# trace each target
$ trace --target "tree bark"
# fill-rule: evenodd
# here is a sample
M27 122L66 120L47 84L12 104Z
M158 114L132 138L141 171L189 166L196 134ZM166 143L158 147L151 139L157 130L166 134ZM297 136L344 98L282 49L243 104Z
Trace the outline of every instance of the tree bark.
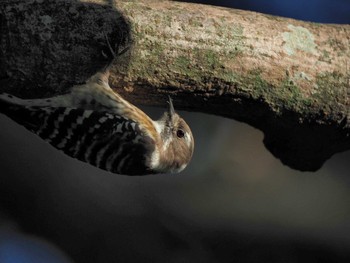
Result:
M132 48L116 60L112 69L110 81L112 88L133 103L154 106L164 106L167 94L173 98L176 108L219 115L245 122L263 131L265 135L264 142L267 148L285 164L295 169L313 171L319 169L326 160L336 153L350 148L349 100L350 92L350 25L317 24L239 10L171 1L148 0L138 1L124 0L115 2L99 0L81 1L54 0L46 1L39 0L17 1L5 0L0 5L1 36L0 67L1 89L23 97L46 97L67 92L72 85L82 82L106 64L109 60L102 56L101 51L107 51L104 33L111 37L111 42L126 46L132 38Z

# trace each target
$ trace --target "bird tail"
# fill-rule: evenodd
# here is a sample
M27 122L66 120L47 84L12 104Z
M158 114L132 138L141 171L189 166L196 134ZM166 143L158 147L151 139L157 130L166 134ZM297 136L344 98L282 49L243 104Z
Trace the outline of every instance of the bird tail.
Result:
M18 98L6 93L2 93L1 95L0 93L0 112L6 115L8 115L14 110L20 107L21 103L21 99Z
M28 129L32 130L38 124L38 120L33 116L32 117L31 111L28 106L26 106L25 100L16 97L12 95L6 93L2 93L1 95L0 93L0 112L13 120L18 123L24 126Z

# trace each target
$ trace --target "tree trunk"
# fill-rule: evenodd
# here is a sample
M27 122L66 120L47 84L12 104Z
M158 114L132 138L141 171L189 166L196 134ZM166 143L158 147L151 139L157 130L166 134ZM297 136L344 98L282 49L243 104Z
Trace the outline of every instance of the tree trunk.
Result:
M64 0L50 1L35 0L21 1L4 0L0 5L1 36L0 67L1 90L23 97L47 97L66 92L73 85L84 81L108 62L101 52L106 53L105 33L111 38L111 42L127 46L131 37L133 45L131 49L116 60L112 70L110 81L112 88L133 103L154 106L164 106L167 94L172 97L176 108L219 115L245 122L263 131L265 135L264 143L269 150L286 165L299 170L317 170L333 154L350 148L349 100L350 92L350 25L318 24L232 9L194 4L154 0L110 2L108 6L104 0L93 0L80 2Z

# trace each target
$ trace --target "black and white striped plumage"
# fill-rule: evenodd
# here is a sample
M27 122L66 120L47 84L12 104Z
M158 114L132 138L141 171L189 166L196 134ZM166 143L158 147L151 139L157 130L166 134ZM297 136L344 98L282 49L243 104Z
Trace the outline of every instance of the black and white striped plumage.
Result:
M115 173L129 175L141 175L157 173L174 173L179 172L187 166L193 154L194 142L190 128L182 118L174 112L171 100L169 102L169 109L159 121L152 121L146 114L136 107L123 99L120 95L112 91L108 84L108 78L106 74L98 73L89 80L86 84L73 87L71 93L47 99L23 100L7 94L0 94L0 111L18 123L35 133L55 147L70 156L105 170Z

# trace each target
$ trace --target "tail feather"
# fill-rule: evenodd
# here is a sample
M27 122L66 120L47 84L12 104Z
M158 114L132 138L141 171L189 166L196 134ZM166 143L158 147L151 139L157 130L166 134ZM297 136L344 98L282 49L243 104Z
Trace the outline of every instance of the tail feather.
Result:
M0 93L0 112L6 115L9 115L12 109L17 109L21 103L20 102L21 99L15 97L11 95L6 93L2 93L1 95Z
M37 114L33 114L33 109L30 109L31 107L25 105L25 100L16 97L9 94L3 93L4 94L0 94L0 112L13 120L19 124L23 125L24 126L28 129L32 131L36 129L40 124L40 120L37 116Z
M7 103L8 104L21 104L21 103L23 100L10 94L6 93L1 93L0 96L0 100L1 104Z

